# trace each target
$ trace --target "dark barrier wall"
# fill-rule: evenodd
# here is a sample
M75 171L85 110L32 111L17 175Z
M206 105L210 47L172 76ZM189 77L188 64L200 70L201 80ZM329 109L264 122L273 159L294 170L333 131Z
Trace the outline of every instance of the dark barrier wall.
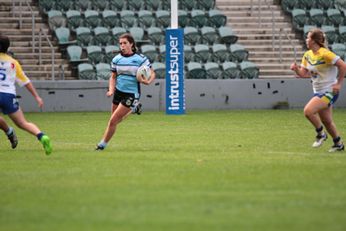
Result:
M236 80L185 80L186 107L186 111L193 110L211 110L244 109L297 108L302 108L312 95L312 90L310 80L306 79L295 79L283 80L279 79L271 80ZM108 85L108 81L33 81L34 85L45 102L45 106L42 111L56 112L63 111L109 111L111 107L111 99L105 96ZM158 80L149 86L142 85L142 95L141 99L144 110L153 111L165 111L165 84L164 80ZM17 87L17 93L20 104L24 111L31 112L35 112L40 111L37 107L36 103L28 91L24 88ZM345 85L335 106L346 108L346 87Z

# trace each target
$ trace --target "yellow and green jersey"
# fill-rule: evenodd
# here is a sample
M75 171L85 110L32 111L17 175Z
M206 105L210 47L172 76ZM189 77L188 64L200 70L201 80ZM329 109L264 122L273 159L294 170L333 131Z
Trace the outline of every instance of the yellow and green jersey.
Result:
M338 70L335 64L340 57L336 55L328 49L322 47L314 54L312 50L306 51L303 57L301 65L308 70L311 74L312 83L313 87L314 93L319 93L332 92L332 85L337 82L337 78Z

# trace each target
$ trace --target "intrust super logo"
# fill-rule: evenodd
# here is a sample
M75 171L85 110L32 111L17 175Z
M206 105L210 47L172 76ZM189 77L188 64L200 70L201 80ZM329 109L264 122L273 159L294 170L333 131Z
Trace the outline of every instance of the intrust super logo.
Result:
M166 114L184 114L185 112L184 82L184 71L183 67L184 63L183 48L183 33L182 29L170 29L166 31L166 51L168 51L166 55Z

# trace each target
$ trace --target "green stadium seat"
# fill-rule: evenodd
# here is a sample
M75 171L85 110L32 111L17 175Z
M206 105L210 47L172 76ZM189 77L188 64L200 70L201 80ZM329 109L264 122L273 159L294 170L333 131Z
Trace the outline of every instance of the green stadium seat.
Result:
M315 4L315 0L298 0L296 4L296 7L299 8L307 10L307 11L313 8Z
M58 44L63 51L65 50L67 46L74 44L78 43L77 42L76 40L72 40L71 38L71 34L69 29L65 27L60 27L56 29L55 30L55 34L57 38L58 42Z
M118 41L120 36L128 31L125 28L121 27L115 27L110 31L112 31L113 39L113 43L117 44L120 41Z
M168 28L170 25L171 19L170 12L166 10L159 10L155 12L155 14L157 22L157 26L161 27L162 28Z
M222 79L223 77L223 72L218 63L214 62L208 62L204 64L204 68L205 68L207 74L207 78L210 79Z
M194 46L194 49L195 53L194 60L197 62L201 62L205 63L209 61L211 61L211 54L209 48L209 46L204 44L198 44Z
M93 66L94 65L92 65L88 63L82 63L78 65L78 73L79 79L84 80L95 80L97 79L96 74L96 72Z
M313 8L309 10L309 23L312 25L318 25L316 26L321 27L323 23L324 25L325 19L323 10L314 8Z
M241 62L247 60L249 54L248 50L247 50L240 44L234 44L230 45L230 60L236 62Z
M233 62L228 62L230 61L222 63L223 77L223 79L236 79L240 78L240 69L239 69L237 64Z
M162 0L161 1L161 9L164 10L169 10L170 12L170 6L171 2L170 1ZM181 1L179 1L178 3L179 5ZM183 8L178 8L181 9Z
M84 12L84 18L85 26L86 26L90 28L94 28L100 26L102 21L101 17L99 15L98 11L92 10L87 10L85 11Z
M109 28L103 27L97 27L93 29L94 33L93 41L95 45L104 46L108 45L112 43L112 37L108 29Z
M128 5L128 9L134 11L138 11L142 8L143 2L144 1L136 0L127 0Z
M236 43L238 40L238 36L234 34L232 28L226 26L222 26L218 29L220 40L220 42L229 45Z
M240 71L241 69L240 75L242 79L251 79L258 78L259 76L259 68L252 62L248 61L244 61L240 63Z
M296 30L303 31L304 26L307 22L307 18L305 10L301 9L293 9L291 13L292 13L292 22L293 26Z
M315 0L315 7L317 8L326 10L326 9L334 7L334 0Z
M39 0L39 7L40 11L44 13L44 14L48 14L49 11L54 9L55 5L55 1L49 0Z
M125 9L125 4L126 0L109 0L109 5L110 9L114 10L121 11L124 9Z
M145 32L143 28L134 26L134 27L129 28L129 33L131 33L135 40L137 45L140 46L143 44L151 42L149 40L145 39Z
M327 10L327 22L332 25L337 26L341 25L343 23L344 19L343 15L341 13L338 9L330 8L328 9Z
M194 9L197 4L197 0L179 0L178 3L179 4L178 7L180 9L190 11Z
M136 22L136 17L134 12L129 10L124 10L120 12L120 15L121 25L126 28L130 28L134 26Z
M80 11L74 10L69 10L66 12L67 26L73 31L75 31L77 27L83 26L83 19L81 14Z
M108 0L91 0L91 4L93 9L97 11L104 11L107 7L108 9L108 4L109 4Z
M59 1L55 1L55 9L59 10L63 12L65 12L71 9L72 9L72 3L74 3L70 0L57 0Z
M80 10L84 12L84 11L89 10L91 10L91 4L90 0L75 0L75 6L76 10Z
M152 11L157 11L159 8L161 4L161 0L146 0L145 4L147 9L147 10Z
M282 8L284 11L284 12L289 13L293 12L292 11L295 7L297 3L297 0L281 0L281 4Z
M333 43L331 46L331 50L336 54L342 58L344 58L344 57L346 53L346 45L343 43Z
M346 1L344 0L335 0L334 3L336 8L340 10L341 11L346 10Z
M140 27L144 27L147 28L153 26L155 23L155 17L151 11L145 10L140 10L138 13L138 24Z
M200 29L201 33L202 43L206 43L210 45L215 43L215 42L219 40L219 36L218 33L214 27L204 26Z
M166 67L164 63L160 62L154 62L153 64L152 62L152 67L154 70L156 74L156 78L159 79L165 79L165 77Z
M209 24L210 26L214 26L218 28L222 26L225 26L227 22L227 18L221 11L216 9L212 9L211 11L210 9L208 13L209 17Z
M230 58L230 52L227 48L225 44L214 44L212 47L212 60L215 62L225 62L229 60Z
M98 63L103 62L103 55L102 48L99 46L92 45L87 47L86 48L87 55L88 57L90 62L95 65Z
M120 49L119 46L115 45L108 45L104 47L105 52L104 57L104 61L107 63L111 63L112 59L119 53L120 53Z
M165 36L164 32L161 28L157 27L149 27L147 30L148 37L150 41L157 45L164 43Z
M68 59L72 66L76 68L80 63L88 62L89 61L88 58L82 58L83 51L81 46L75 45L71 45L67 47L67 53Z
M184 28L184 39L185 43L186 43L190 45L194 45L199 42L200 42L201 36L197 29L198 28L188 26Z
M66 19L62 12L57 10L50 10L48 13L48 24L50 29L53 30L54 30L59 27L66 27Z
M166 46L167 45L163 44L159 46L159 58L160 62L163 62L164 64L166 57L165 57L166 55Z
M121 24L120 19L117 13L113 10L104 10L102 13L102 17L103 25L106 27L111 28L122 25Z
M141 48L141 53L147 57L150 61L152 64L154 61L158 61L159 57L159 54L157 50L156 51L156 46L148 44L144 45L142 45Z
M326 25L322 25L321 30L322 28L322 30L325 34L327 38L328 42L328 44L330 44L334 43L338 41L338 35L334 26Z
M339 32L339 37L338 35L339 41L339 42L344 43L346 43L346 26L344 26L340 25L338 30Z
M194 27L198 27L200 28L208 24L208 21L209 19L205 12L202 10L195 9L197 10L191 10L191 19L189 25L193 26Z
M201 63L195 62L189 62L187 65L187 78L192 79L206 79L207 77L207 73L205 69L206 68L203 68Z
M190 17L187 12L188 11L182 10L178 10L178 22L179 26L183 28L187 26L188 24L189 26Z
M197 3L197 8L200 9L208 11L209 10L214 8L215 6L215 0L198 0Z
M108 63L99 63L95 65L96 73L96 78L100 80L108 80L110 78L111 74L110 64Z
M184 59L185 63L188 63L194 61L194 52L191 46L189 45L184 45Z
M93 36L91 32L90 28L86 27L77 27L76 30L77 43L82 46L84 47L90 45L92 43L93 37Z

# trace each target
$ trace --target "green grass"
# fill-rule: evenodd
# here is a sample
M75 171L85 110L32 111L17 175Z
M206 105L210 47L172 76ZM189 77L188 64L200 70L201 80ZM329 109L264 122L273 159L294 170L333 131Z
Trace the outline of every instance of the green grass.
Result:
M27 118L40 126L53 140L54 150L52 156L45 156L43 149L35 137L16 129L19 140L18 149L12 150L4 134L0 133L0 230L8 231L71 230L111 230L172 231L248 230L279 231L286 230L322 231L346 230L346 153L328 154L328 150L332 143L330 138L319 150L310 148L315 135L311 126L304 117L301 110L243 110L245 111L190 112L182 116L167 116L162 113L146 112L140 116L132 116L119 125L118 131L105 151L99 153L92 150L103 134L110 113L26 113ZM346 110L337 109L334 114L337 126L343 134L346 130Z

